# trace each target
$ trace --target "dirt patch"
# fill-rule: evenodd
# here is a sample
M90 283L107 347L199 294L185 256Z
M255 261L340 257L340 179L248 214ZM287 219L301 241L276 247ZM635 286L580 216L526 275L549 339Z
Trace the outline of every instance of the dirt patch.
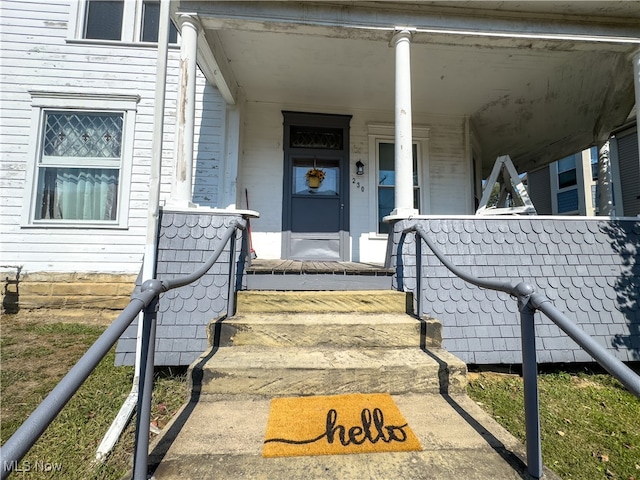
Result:
M122 311L118 310L108 310L102 309L98 310L86 309L21 309L16 313L2 313L2 323L8 322L31 323L74 323L87 325L104 326L110 325Z
M572 376L571 379L572 385L578 388L588 388L601 389L606 388L601 384L596 382L589 379L576 376Z
M488 372L468 372L467 377L470 382L479 380L483 379L492 380L492 379L499 380L507 378L519 378L520 375L513 373L492 372L486 371Z

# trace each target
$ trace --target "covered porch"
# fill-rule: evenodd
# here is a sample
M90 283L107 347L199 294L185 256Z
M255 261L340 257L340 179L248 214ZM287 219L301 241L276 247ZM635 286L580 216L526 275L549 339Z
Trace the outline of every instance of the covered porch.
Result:
M624 122L640 91L639 12L626 2L507 2L366 2L346 4L303 2L178 2L172 2L172 18L181 30L181 75L173 187L169 207L191 209L194 171L194 113L197 107L193 84L198 66L210 83L218 88L226 103L223 130L224 154L220 161L216 206L222 209L256 209L261 217L252 221L252 242L260 258L384 262L388 232L382 219L391 216L396 219L426 215L473 215L482 193L482 184L498 155L509 155L521 174L591 145L603 146L613 128ZM329 174L323 191L306 186L304 173L316 165ZM341 129L341 148L327 147L328 130ZM334 223L307 221L315 218L338 218ZM295 144L296 132L312 140Z

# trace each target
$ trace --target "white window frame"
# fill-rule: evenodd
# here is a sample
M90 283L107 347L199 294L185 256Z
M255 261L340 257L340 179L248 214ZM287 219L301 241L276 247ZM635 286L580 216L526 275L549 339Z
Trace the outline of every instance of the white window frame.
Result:
M82 94L67 92L30 91L32 102L31 131L28 156L27 178L21 223L22 227L73 228L112 228L123 229L128 228L128 219L135 125L139 96L122 93L96 94ZM35 210L37 202L38 172L42 153L45 117L46 111L72 111L122 113L123 119L122 145L121 150L122 158L120 166L117 213L115 221L59 220L35 220Z
M67 34L69 40L77 42L103 44L128 43L139 45L148 45L155 46L158 42L144 42L141 40L142 36L142 25L144 9L143 0L125 0L124 4L121 36L120 40L88 39L84 37L85 21L88 0L79 0L74 3L76 8L71 8ZM178 43L180 37L178 32Z
M378 201L379 143L395 143L395 127L391 124L368 124L369 150L369 163L372 167L369 176L369 190L370 194L369 203L369 238L385 240L389 237L387 233L378 233ZM417 145L418 182L420 210L422 214L428 214L430 210L430 199L427 186L429 185L429 127L423 126L414 126L412 130L412 138L413 144Z

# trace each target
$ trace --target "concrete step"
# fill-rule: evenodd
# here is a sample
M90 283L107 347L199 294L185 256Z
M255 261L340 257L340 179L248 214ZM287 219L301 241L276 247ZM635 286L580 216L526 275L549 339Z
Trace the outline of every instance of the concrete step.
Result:
M359 291L240 291L237 295L237 314L241 315L249 313L354 313L413 313L412 298L410 294L391 290L361 290Z
M354 313L346 314L324 313L255 313L235 316L210 325L210 335L213 344L222 347L256 345L271 347L311 347L315 346L332 347L416 347L423 345L431 347L441 347L441 323L433 319L419 320L409 315L396 313Z
M422 444L423 451L322 456L263 458L261 454L269 411L269 398L249 396L207 396L205 401L196 397L179 412L154 444L150 458L150 467L155 480L237 479L242 478L259 480L284 479L297 480L322 479L345 480L421 479L440 480L462 479L469 480L503 480L527 478L523 461L524 449L520 443L465 395L452 396L415 394L393 395L395 402ZM545 471L545 479L555 480L559 478L552 471Z
M326 348L285 347L275 348L258 345L249 346L215 347L201 358L202 368L202 378L198 387L201 394L251 394L269 396L308 395L326 395L363 392L380 393L464 393L466 386L466 364L443 349L430 349L424 352L419 348Z

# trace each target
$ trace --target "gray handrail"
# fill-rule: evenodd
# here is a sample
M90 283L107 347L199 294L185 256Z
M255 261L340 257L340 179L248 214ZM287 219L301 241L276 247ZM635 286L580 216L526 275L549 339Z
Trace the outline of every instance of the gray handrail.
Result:
M453 265L442 253L428 236L423 226L419 224L413 224L403 230L404 234L414 232L430 249L443 265L455 275L467 282L482 288L505 292L517 299L521 318L521 339L522 345L526 435L527 467L529 474L535 478L541 478L543 473L539 416L539 405L537 379L537 365L535 341L534 314L536 310L540 310L603 367L607 371L624 385L633 394L640 398L640 377L621 361L615 357L553 305L550 299L543 295L535 292L530 284L523 282L514 285L510 283L477 278ZM420 242L416 242L418 315L422 317L421 272L421 255Z
M220 256L226 245L237 230L244 230L246 226L245 219L234 219L221 237L221 242L203 266L190 275L166 281L154 279L145 281L141 287L141 291L133 294L130 303L63 378L41 403L0 449L0 457L2 464L0 475L1 480L6 479L59 413L141 311L145 310L144 319L141 370L139 385L138 417L137 422L134 461L134 479L147 479L147 462L149 439L148 430L151 408L151 395L153 375L153 351L155 343L155 319L156 301L161 293L189 284L206 274ZM235 251L230 254L230 263L235 263ZM233 281L229 288L233 288Z

